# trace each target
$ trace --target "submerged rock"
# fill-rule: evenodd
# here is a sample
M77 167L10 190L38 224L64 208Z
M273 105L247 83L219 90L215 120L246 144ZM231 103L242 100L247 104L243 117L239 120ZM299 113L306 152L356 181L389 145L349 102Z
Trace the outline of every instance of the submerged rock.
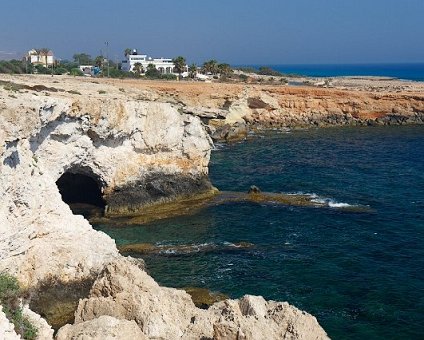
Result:
M185 287L181 288L188 293L191 297L196 307L204 309L208 309L212 305L217 302L222 301L229 298L228 295L222 293L216 292L212 292L206 288L194 287Z
M203 253L210 252L231 251L235 251L253 248L254 244L247 242L237 242L233 243L225 242L221 244L214 243L171 245L156 245L149 243L139 243L122 245L118 247L119 251L124 254L130 254L145 255L149 254L174 255L178 255L202 252Z
M253 185L249 188L248 193L250 194L254 194L261 193L261 191L257 186Z
M243 121L241 122L237 122L230 124L219 125L215 127L214 131L211 135L212 139L216 142L233 142L243 140L247 137L248 133L248 128L245 122Z

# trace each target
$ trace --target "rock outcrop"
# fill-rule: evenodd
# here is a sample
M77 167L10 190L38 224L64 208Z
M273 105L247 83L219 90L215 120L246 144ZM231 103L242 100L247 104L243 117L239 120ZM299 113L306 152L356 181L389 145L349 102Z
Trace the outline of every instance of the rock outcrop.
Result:
M56 340L82 340L86 339L95 340L141 340L148 339L142 332L135 321L122 320L107 316L100 316L99 318L74 325L67 325L61 328L56 337Z
M335 88L324 88L316 86L302 86L235 84L171 84L146 83L142 86L158 92L161 97L173 101L183 109L200 117L208 124L212 138L217 141L232 141L246 138L246 130L268 128L299 128L337 126L348 126L424 124L424 83L370 78L362 79L343 78L331 81Z
M131 214L145 205L175 199L181 196L207 192L212 189L207 176L211 142L199 118L179 112L171 104L128 99L122 93L119 98L104 97L79 90L84 94L66 88L66 83L42 88L41 92L34 90L39 88L26 83L23 91L18 83L12 83L18 90L12 92L0 86L0 156L0 191L2 198L0 205L0 222L2 234L0 241L0 270L6 270L17 277L23 286L29 288L45 283L64 283L94 278L104 265L119 256L114 241L104 234L95 231L82 216L73 215L68 205L63 202L56 181L65 173L79 174L93 179L98 186L106 203L106 212L110 214ZM10 80L17 81L22 79L18 77Z
M81 300L77 309L74 327L106 315L119 319L134 320L146 336L150 339L247 339L328 339L327 335L314 317L293 307L286 303L266 301L261 297L250 296L246 295L241 300L227 300L216 303L206 310L196 308L190 297L185 291L161 287L149 276L142 270L125 259L120 259L108 265L95 282L88 298Z

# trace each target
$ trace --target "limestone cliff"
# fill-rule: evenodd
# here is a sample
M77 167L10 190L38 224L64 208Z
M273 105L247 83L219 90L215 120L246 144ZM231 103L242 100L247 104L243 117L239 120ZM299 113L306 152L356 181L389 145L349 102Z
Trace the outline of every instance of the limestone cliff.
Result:
M268 338L307 339L325 339L326 334L313 317L285 303L267 302L260 298L247 297L239 301L230 300L214 306L207 312L197 309L185 292L158 286L151 277L131 261L120 256L113 240L102 232L96 232L82 216L73 214L57 184L64 179L72 190L72 176L81 176L97 188L109 214L132 213L144 206L189 195L207 193L213 189L207 177L211 140L200 118L182 109L187 105L168 100L162 93L88 80L61 78L18 76L3 76L0 85L0 218L0 271L6 271L17 277L22 286L27 290L27 301L39 299L40 292L58 286L60 299L64 294L74 294L69 287L74 287L81 295L91 289L88 299L80 301L75 326L67 326L58 333L58 339L80 338L91 334L93 338L114 337L124 333L128 337L175 339L189 339L204 336L216 339L257 339L260 331ZM4 334L14 335L4 317L0 316ZM43 324L37 316L31 313L31 319ZM49 298L54 302L57 296ZM126 322L120 319L136 320Z
M93 96L86 92L82 96L73 90L49 88L43 92L25 82L12 84L18 89L12 91L6 87L0 87L0 174L0 190L2 197L0 204L0 223L2 231L0 242L0 270L7 270L14 274L24 286L33 287L45 281L56 281L65 282L90 278L118 254L113 240L102 233L96 232L82 216L73 215L68 205L62 201L56 182L64 173L82 174L94 179L103 193L108 213L130 213L144 205L185 195L204 192L211 189L207 175L211 144L199 118L178 112L174 107L166 103L127 99L124 94L114 98L107 96Z
M212 137L216 140L228 140L246 137L247 129L266 128L299 128L338 126L350 126L424 124L424 82L406 82L398 80L382 80L371 78L343 79L333 80L333 89L314 86L255 85L249 84L195 84L191 83L179 84L145 83L143 86L157 92L162 97L181 106L183 111L201 117L208 125Z

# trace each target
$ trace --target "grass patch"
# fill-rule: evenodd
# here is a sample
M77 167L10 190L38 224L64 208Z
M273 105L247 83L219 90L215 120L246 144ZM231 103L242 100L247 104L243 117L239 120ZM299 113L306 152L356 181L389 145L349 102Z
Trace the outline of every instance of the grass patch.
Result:
M0 85L3 86L4 89L8 91L17 92L20 90L24 89L26 87L23 85L19 84L8 81L0 81Z
M19 298L22 293L18 283L17 279L10 275L5 273L0 273L0 303L3 307L3 311L10 322L14 324L15 332L25 339L30 340L35 340L37 336L38 331L23 314L19 302Z

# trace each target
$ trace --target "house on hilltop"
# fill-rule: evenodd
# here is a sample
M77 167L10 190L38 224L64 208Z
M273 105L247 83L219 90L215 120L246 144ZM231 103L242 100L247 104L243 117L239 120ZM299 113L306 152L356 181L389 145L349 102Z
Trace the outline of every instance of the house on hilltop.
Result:
M42 65L46 67L54 65L54 55L52 51L48 49L42 48L44 49L35 49L29 50L25 58L25 60L29 62L34 65Z

